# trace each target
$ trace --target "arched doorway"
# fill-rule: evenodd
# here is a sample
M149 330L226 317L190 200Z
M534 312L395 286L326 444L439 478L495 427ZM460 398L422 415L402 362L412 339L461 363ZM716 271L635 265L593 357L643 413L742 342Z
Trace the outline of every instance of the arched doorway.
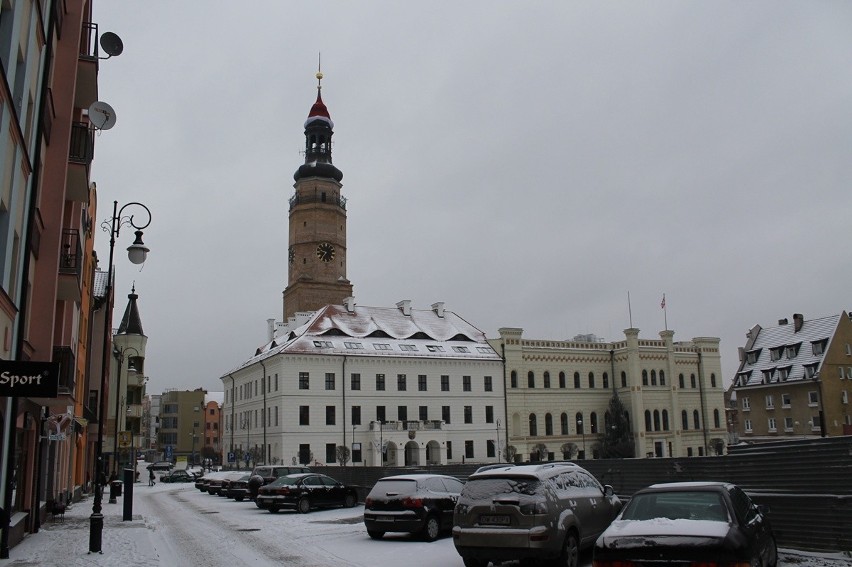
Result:
M404 462L405 466L419 465L419 444L415 441L410 441L406 443L404 450Z
M398 466L398 454L397 456L398 449L397 445L393 442L388 441L384 461L385 466Z
M441 464L441 455L440 444L436 441L428 441L426 448L426 465L432 465Z

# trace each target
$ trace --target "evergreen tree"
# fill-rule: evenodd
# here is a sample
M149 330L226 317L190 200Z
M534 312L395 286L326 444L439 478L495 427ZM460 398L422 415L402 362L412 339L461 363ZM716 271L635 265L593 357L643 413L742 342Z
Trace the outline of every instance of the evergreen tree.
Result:
M635 456L635 450L629 423L625 407L615 391L608 406L609 423L604 428L603 433L599 435L598 442L602 452L602 458L631 458Z

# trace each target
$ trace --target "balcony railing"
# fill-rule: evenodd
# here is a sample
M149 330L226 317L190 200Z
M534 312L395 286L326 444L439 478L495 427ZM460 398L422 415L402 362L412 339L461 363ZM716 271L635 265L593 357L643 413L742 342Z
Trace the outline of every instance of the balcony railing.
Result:
M92 131L87 123L79 122L73 122L72 127L71 138L69 152L69 161L86 165L90 164L93 158L94 148L94 136Z
M326 203L336 205L345 211L346 209L346 198L341 196L337 198L330 198L326 195L293 195L289 201L289 209L292 210L296 205L312 203Z
M81 35L79 57L82 59L97 60L99 55L98 34L98 24L91 22L84 22L82 26L82 31Z
M59 391L60 395L70 395L74 393L76 372L75 355L71 347L65 346L55 346L53 349L53 362L59 362Z
M74 229L62 229L61 252L59 266L59 273L71 275L80 276L83 262L82 249L78 230Z
M415 420L406 420L402 421L392 421L381 423L377 421L370 422L370 431L406 431L429 430L439 430L443 429L443 421L437 420L427 420L423 421Z

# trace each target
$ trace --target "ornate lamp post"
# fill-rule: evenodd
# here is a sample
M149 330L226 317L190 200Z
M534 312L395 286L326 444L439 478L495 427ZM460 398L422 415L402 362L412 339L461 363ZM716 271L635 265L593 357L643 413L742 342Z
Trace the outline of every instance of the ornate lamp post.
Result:
M577 423L578 429L582 436L583 448L583 459L587 458L586 457L586 450L585 435L582 418L578 418L580 419L577 419Z
M151 211L143 204L136 202L127 203L118 210L118 202L114 200L114 205L112 218L101 223L102 229L110 233L109 261L105 291L105 313L111 316L105 317L103 334L101 379L98 415L98 425L94 471L94 500L90 520L89 553L102 553L102 535L104 519L102 512L102 491L105 474L103 459L103 442L104 416L106 412L106 392L108 376L107 372L111 329L113 262L115 240L119 236L121 227L127 225L135 229L136 240L127 248L130 262L141 265L145 260L149 250L142 241L143 230L151 223ZM123 210L132 205L142 207L147 215L147 223L136 225L133 215L122 217Z

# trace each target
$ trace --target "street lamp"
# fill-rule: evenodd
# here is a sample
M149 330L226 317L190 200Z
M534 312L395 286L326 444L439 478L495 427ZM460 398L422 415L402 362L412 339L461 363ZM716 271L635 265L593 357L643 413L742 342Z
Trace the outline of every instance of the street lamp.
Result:
M577 423L578 429L582 436L583 448L583 457L581 458L585 459L586 457L586 450L585 435L583 426L583 422L582 418L578 418L580 419L577 419Z
M121 379L122 365L125 359L125 353L128 351L134 351L136 358L140 356L138 350L133 347L127 347L119 351L113 344L113 355L119 363L118 367L116 387L116 413L114 433L113 462L113 471L117 476L118 472L118 454L119 420L119 416L121 415L119 403L119 395L121 387ZM132 367L128 364L128 370Z
M196 462L195 453L195 444L197 436L196 433L196 429L198 425L198 418L196 414L193 419L192 445L192 451L190 463L191 466L195 466ZM193 411L197 414L200 410L199 406L194 406Z
M140 264L144 262L149 250L142 241L142 230L151 223L151 211L143 204L136 202L127 203L118 210L118 202L114 201L113 216L102 223L102 229L109 232L110 242L107 278L105 289L105 312L102 351L102 360L97 439L95 448L94 485L94 500L90 520L89 553L102 553L102 537L104 518L102 512L102 490L105 473L103 459L103 442L104 416L106 412L105 394L107 387L107 375L111 327L113 263L115 239L119 236L121 227L127 225L135 229L136 240L128 248L128 257L133 264ZM147 222L138 226L134 221L133 215L122 217L123 210L132 205L142 207L147 215Z

